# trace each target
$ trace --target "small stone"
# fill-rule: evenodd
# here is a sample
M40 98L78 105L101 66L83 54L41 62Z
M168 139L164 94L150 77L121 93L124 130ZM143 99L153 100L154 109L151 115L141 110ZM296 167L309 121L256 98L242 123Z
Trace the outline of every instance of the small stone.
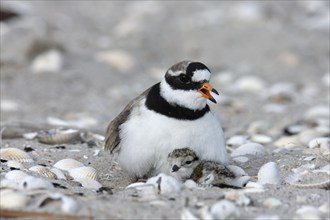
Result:
M271 197L269 198L268 198L263 202L263 206L270 209L275 208L283 204L282 203L280 200L279 200L275 198Z
M0 107L1 111L8 112L18 111L19 110L19 106L18 103L12 100L4 99L2 98L0 103Z
M291 83L284 82L282 83L277 83L273 85L269 88L267 92L268 92L267 98L271 100L272 101L280 103L285 102L287 102L293 100L295 95L295 85Z
M259 77L253 76L243 76L236 81L234 85L235 85L236 90L244 92L259 92L264 89L265 85L265 82L261 79Z
M281 184L282 180L281 178L279 169L276 163L274 162L270 162L265 164L260 168L257 177L258 175L258 183L263 184L261 185L268 184L273 184L278 185L276 184Z
M296 211L296 213L301 220L321 220L320 211L318 211L315 207L311 206L304 206L302 207Z
M240 212L238 208L237 208L235 204L227 200L221 200L213 205L210 212L214 219L223 219L228 220L239 219L240 217Z
M330 203L328 202L326 202L318 208L319 211L323 213L330 213Z
M133 69L135 65L135 60L132 55L131 55L127 52L123 50L111 50L107 51L99 52L96 56L96 60L100 62L103 62L120 71L121 72L125 73Z
M295 135L291 136L285 136L280 138L276 141L274 142L274 146L279 147L290 148L294 147L299 146L301 145L299 141L297 136Z
M248 142L248 136L242 135L235 135L231 137L226 141L226 144L229 146L239 146L244 144Z
M242 145L236 149L231 153L231 156L234 157L248 155L253 155L257 156L264 155L265 153L264 147L260 144L250 142L252 143L247 143Z
M330 138L326 137L321 137L313 139L308 143L308 147L311 148L320 148L324 150L330 150Z
M0 192L0 208L3 209L17 209L25 207L28 201L27 196L19 192L15 192L11 190L6 190L2 189Z
M301 143L307 146L309 145L310 141L321 136L323 136L321 135L323 134L318 131L314 129L307 129L309 130L305 130L298 134L298 138Z
M235 202L238 206L247 206L251 204L252 200L243 193L245 192L235 190L231 190L224 193L225 195L225 199Z
M191 189L198 188L198 184L194 181L190 179L189 179L184 182L184 186L189 189Z
M286 106L282 104L270 103L271 104L267 104L262 107L264 108L262 108L264 112L269 113L273 113L278 114L285 113L285 112L287 108Z
M233 161L241 163L245 163L249 161L249 158L244 156L237 156L239 157L235 157L234 156Z
M329 119L330 115L329 108L329 106L323 105L318 105L320 106L315 106L307 110L306 114L305 112L305 117L306 119L315 120L317 118L322 118Z
M257 143L263 144L267 144L272 142L272 138L270 136L259 134L254 134L256 135L252 135L251 140L252 141L253 141Z
M33 72L35 73L39 73L52 72L50 73L58 72L62 67L63 63L62 59L62 55L58 50L54 50L54 49L45 52L37 56L32 62L31 67Z

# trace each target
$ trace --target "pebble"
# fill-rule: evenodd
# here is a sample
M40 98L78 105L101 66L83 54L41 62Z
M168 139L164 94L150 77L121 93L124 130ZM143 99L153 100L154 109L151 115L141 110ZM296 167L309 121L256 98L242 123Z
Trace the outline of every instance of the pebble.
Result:
M314 129L308 129L306 130L305 130L298 134L298 138L300 142L301 143L305 145L306 146L308 146L311 140L312 140L321 136L322 136L322 133Z
M21 163L17 161L13 160L8 160L10 161L6 161L8 162L6 163L8 167L12 168L21 169L19 170L24 170L25 168L25 166Z
M225 199L235 202L238 206L247 206L251 204L252 202L250 198L245 195L243 191L231 190L224 193Z
M245 163L249 161L249 158L244 156L237 156L239 157L235 157L234 156L233 161L241 163Z
M277 140L274 142L274 146L279 147L290 148L294 147L299 146L301 145L298 139L298 136L294 135L292 136L285 136L281 137Z
M12 100L4 99L2 99L0 103L0 107L1 111L8 112L18 111L19 109L19 104L16 102Z
M271 197L269 199L268 197L265 201L264 199L263 206L270 209L278 207L282 205L282 202L279 200L275 198Z
M320 220L322 219L320 215L320 211L314 207L312 206L304 206L302 207L296 211L297 216L298 214L299 219L304 220Z
M280 103L291 101L294 99L295 93L295 85L291 83L285 82L280 82L282 83L277 83L271 86L267 91L267 98L271 100L272 101Z
M226 141L226 144L229 146L239 146L244 144L248 142L248 136L244 135L235 135L231 137Z
M318 208L319 211L323 213L328 213L329 215L330 211L330 202L326 202Z
M257 156L264 155L266 153L263 146L261 144L250 142L252 143L247 143L240 146L231 153L231 156L234 157L248 155L253 155Z
M110 65L110 66L123 73L125 73L131 70L135 67L135 60L132 55L130 55L127 51L121 50L117 49L119 50L112 50L99 52L95 57L97 61L102 62L103 62Z
M192 189L199 188L197 183L194 181L190 179L189 179L184 182L184 186L189 189Z
M281 104L274 103L271 103L267 104L262 107L263 111L265 111L267 113L281 114L286 112L287 107L285 105Z
M306 112L304 116L304 118L308 119L313 120L317 118L322 118L329 119L330 115L329 108L329 106L323 105L319 105L317 106L316 106L309 108Z
M233 84L235 85L235 89L241 92L259 92L265 88L265 83L261 78L254 76L244 76L240 78Z
M194 215L189 209L185 208L184 208L181 213L181 220L199 220L199 218Z
M52 73L57 72L61 70L63 64L63 60L61 52L53 49L40 54L32 61L31 68L34 73L43 73L48 72Z
M26 206L28 200L26 195L23 194L19 192L15 192L11 190L7 189L7 190L2 189L0 192L0 208L3 209L18 209Z
M254 134L256 135L252 135L251 140L251 141L262 144L267 144L272 142L272 138L269 136L261 134Z
M181 191L183 184L173 177L171 176L166 175L162 173L154 177L149 178L146 183L149 184L153 184L156 188L160 190L160 194L165 194L177 192Z
M211 216L215 219L221 219L228 220L239 219L240 217L240 212L239 210L234 203L228 200L222 200L212 205L210 212Z
M330 138L326 137L321 137L313 139L308 143L308 147L311 148L320 148L324 150L328 150L329 152L330 148Z
M279 169L276 163L274 162L271 162L264 164L259 170L257 175L258 179L258 183L263 184L261 185L268 184L281 184L282 180L281 178Z

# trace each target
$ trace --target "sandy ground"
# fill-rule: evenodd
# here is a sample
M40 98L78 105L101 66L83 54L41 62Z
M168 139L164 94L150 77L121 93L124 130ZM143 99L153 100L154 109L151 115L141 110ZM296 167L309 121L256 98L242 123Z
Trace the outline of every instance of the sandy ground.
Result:
M93 217L97 219L178 219L185 207L201 218L201 210L224 198L224 193L232 189L209 188L204 190L185 188L182 192L148 198L137 196L133 189L124 190L131 180L117 166L110 168L111 156L100 146L89 146L85 143L57 145L47 145L20 137L22 133L55 127L66 122L72 127L80 126L85 130L104 135L107 124L117 115L127 102L161 79L168 67L181 60L197 60L205 63L213 72L212 84L221 94L220 104L210 106L219 114L227 139L234 135L252 135L256 133L265 134L273 139L270 143L264 144L267 154L263 156L250 157L247 163L233 163L243 168L251 177L256 176L260 167L268 161L277 162L284 180L295 168L311 163L317 169L329 164L329 156L307 147L308 143L302 143L292 147L277 147L275 142L284 135L285 127L306 120L306 112L316 106L329 106L329 16L329 1L290 1L281 3L269 1L225 2L123 2L49 1L45 2L25 1L1 1L1 10L13 11L20 16L1 22L1 126L4 130L1 148L12 147L23 149L28 146L34 150L29 153L35 161L27 166L42 164L52 167L56 161L65 158L73 158L97 169L100 183L109 190L101 192L84 188L70 181L52 180L66 187L54 190L73 196L79 204L79 209L73 214ZM238 206L241 219L253 219L263 216L285 219L300 218L296 211L305 205L317 208L325 204L329 208L329 191L322 189L300 189L284 184L278 185L267 185L264 192L247 194L252 202L246 206ZM22 210L31 211L61 213L59 201L39 208L35 205L39 197L32 197ZM290 89L284 89L284 99L272 99L269 95L272 86L281 82L289 84ZM55 58L38 66L34 64L39 55L52 49L56 51ZM263 203L268 197L274 197L281 201L281 205L275 208L267 208ZM320 212L316 215L323 219L329 219L329 212ZM1 163L2 178L9 169L5 163ZM258 79L242 83L245 76L252 76ZM307 156L315 156L312 161L304 160ZM329 129L321 135L329 137Z

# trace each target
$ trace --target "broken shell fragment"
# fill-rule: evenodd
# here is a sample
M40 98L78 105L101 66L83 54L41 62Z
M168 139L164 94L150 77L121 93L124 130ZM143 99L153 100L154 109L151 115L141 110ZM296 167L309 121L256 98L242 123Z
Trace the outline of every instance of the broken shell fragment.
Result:
M92 167L88 167L82 166L84 167L79 167L72 169L71 169L68 171L70 176L74 179L78 179L85 178L93 180L97 180L97 171Z
M67 159L63 159L54 164L54 167L59 169L61 170L68 171L75 168L79 167L83 167L84 165L84 164L76 160L69 158L65 158Z
M58 129L53 129L46 131L42 131L38 132L37 139L40 142L46 144L61 144L70 143L78 139L80 134L79 130L72 129L68 129L56 128Z
M281 178L279 169L276 163L274 162L270 162L265 164L264 164L260 169L257 176L258 176L258 183L263 184L281 184L282 181Z
M14 160L20 162L33 162L33 159L25 152L24 151L17 148L3 148L1 149L0 150L0 158L4 160Z
M37 173L42 176L52 179L57 179L57 176L46 167L39 165L35 165L37 166L34 166L30 168L29 169L29 170Z

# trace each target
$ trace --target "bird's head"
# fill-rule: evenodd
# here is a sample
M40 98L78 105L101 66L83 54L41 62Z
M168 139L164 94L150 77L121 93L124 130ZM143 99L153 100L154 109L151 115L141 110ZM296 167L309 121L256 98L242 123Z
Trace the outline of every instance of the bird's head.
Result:
M198 62L187 61L183 61L174 65L169 69L168 69L162 82L161 83L161 93L162 97L166 99L169 103L187 108L193 110L198 110L202 109L206 106L207 100L209 100L216 103L214 96L219 95L217 91L209 84L211 73L207 66L202 63Z

